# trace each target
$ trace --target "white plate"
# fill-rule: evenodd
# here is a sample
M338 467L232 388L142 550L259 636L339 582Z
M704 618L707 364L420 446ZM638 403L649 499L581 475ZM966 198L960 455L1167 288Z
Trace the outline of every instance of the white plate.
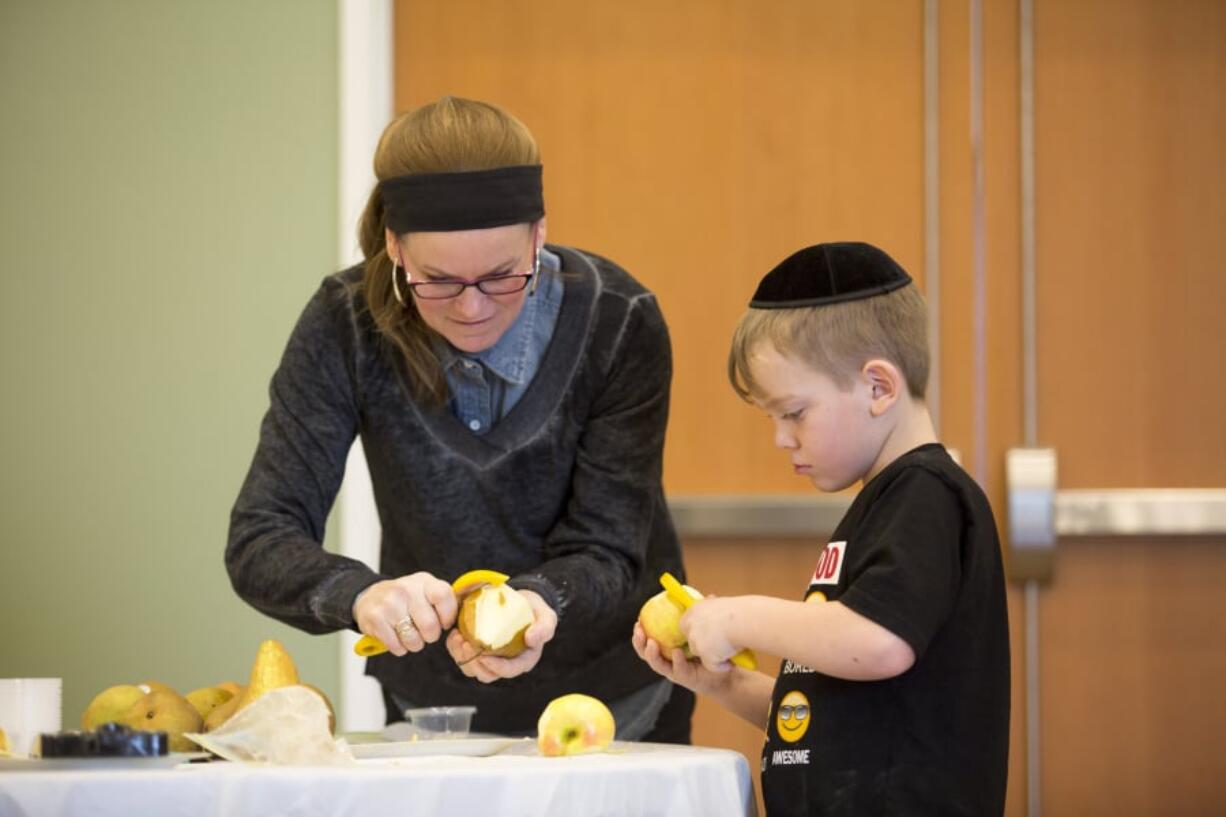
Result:
M442 738L405 741L361 743L350 745L354 757L360 760L441 755L488 756L495 754L515 744L527 741L527 738L516 738L488 735L470 735L462 738Z
M162 756L140 757L80 757L36 759L0 757L0 772L16 771L110 770L124 769L129 770L138 770L168 768L196 759L207 757L208 753L172 753Z

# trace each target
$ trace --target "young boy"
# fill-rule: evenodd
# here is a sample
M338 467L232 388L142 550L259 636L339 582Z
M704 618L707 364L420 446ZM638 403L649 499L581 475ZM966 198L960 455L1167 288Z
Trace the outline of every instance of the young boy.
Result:
M789 452L793 468L824 492L864 484L821 553L800 602L764 596L709 598L694 605L680 621L690 649L701 661L687 661L679 648L669 657L635 625L635 651L657 672L718 702L766 731L761 770L767 815L1002 815L1007 765L1010 672L1005 590L995 522L984 493L938 443L924 399L928 370L925 303L905 271L884 252L864 243L833 243L801 249L765 276L735 332L728 366L733 389L772 417L775 444ZM743 647L785 657L778 679L732 666L728 660Z

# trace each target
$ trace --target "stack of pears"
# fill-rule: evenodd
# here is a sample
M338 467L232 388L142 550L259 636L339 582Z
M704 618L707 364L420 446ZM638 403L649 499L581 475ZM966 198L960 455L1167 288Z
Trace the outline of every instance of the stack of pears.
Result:
M116 722L137 730L166 732L169 737L169 747L172 752L191 752L199 749L184 733L214 731L235 713L272 689L300 683L294 663L281 643L267 639L259 646L248 683L244 686L231 681L198 688L183 696L167 685L151 681L138 684L122 684L109 687L94 697L82 715L81 724L83 730L91 731L105 723ZM324 699L330 712L329 726L335 732L335 717L331 702L321 690L311 684L300 684L311 689Z

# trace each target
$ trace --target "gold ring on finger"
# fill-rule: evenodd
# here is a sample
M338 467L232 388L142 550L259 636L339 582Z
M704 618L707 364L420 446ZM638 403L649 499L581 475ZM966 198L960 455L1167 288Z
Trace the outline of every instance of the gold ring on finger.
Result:
M395 623L393 626L398 636L403 641L417 629L411 617L406 615Z

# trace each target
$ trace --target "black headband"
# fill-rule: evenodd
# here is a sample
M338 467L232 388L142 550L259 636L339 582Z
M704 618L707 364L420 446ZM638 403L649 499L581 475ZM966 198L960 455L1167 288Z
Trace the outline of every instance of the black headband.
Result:
M544 214L540 165L521 165L479 171L415 174L386 179L378 184L386 215L386 224L397 235L413 232L436 232L487 228L538 221Z

